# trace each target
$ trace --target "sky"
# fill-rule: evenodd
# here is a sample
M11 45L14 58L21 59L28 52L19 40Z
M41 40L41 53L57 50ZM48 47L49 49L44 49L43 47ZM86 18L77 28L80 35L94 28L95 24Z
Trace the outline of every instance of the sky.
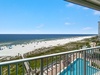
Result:
M100 11L98 11L88 8L74 4L67 2L66 2L63 0L0 0L0 34L97 34L98 32L98 20L100 20L99 15L100 17Z

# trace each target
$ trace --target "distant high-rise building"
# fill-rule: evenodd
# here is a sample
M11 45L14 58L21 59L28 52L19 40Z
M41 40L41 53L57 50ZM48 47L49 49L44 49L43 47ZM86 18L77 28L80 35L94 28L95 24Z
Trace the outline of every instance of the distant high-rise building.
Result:
M100 21L98 21L98 38L100 42Z

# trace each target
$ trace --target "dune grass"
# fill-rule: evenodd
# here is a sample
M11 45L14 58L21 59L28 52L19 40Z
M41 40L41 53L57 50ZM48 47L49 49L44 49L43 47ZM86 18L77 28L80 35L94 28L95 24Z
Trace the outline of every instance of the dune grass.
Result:
M74 42L68 43L64 45L60 46L59 44L59 46L55 46L51 48L50 47L48 48L42 48L35 50L38 52L34 52L30 54L25 54L26 59L27 58L39 56L52 54L57 53L69 51L73 50L80 49L85 45L85 46L90 47L90 44L88 44L92 41L95 41L97 44L98 47L100 44L100 43L97 39L97 37L93 37L93 38L81 40L81 41ZM34 61L29 61L30 67L35 70L35 69L39 69L40 67L40 60L32 60ZM46 65L51 63L53 61L51 60L52 58L54 62L56 59L55 57L51 57L47 59L46 57L43 61L43 63L44 61L43 66L46 67ZM24 65L21 63L19 63L18 68L18 75L22 75L21 74L23 70L22 66ZM9 71L11 71L11 74L9 75L15 75L15 71L16 72L15 70L16 66L14 65L10 67L13 68ZM57 57L58 61L60 57L58 55ZM7 67L4 67L5 70ZM25 72L25 69L24 70Z

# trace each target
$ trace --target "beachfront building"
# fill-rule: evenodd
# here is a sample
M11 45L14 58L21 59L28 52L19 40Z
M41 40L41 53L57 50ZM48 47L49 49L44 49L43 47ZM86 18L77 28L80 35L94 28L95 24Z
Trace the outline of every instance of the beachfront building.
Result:
M98 21L98 38L100 42L100 21Z
M93 48L88 48L77 50L66 52L59 53L47 55L30 58L27 58L18 60L3 62L0 63L0 75L100 75L100 47L91 47ZM76 4L77 4L91 8L95 9L96 10L100 10L100 0L65 0ZM90 54L89 56L87 55ZM92 51L92 55L91 53Z

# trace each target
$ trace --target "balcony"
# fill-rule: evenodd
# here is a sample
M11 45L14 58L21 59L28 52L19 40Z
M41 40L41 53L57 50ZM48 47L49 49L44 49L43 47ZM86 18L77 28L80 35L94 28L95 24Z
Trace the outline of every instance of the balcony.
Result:
M98 46L96 47L83 49L71 51L58 53L47 55L41 56L30 58L24 58L24 55L21 55L22 59L23 57L24 59L9 61L4 62L0 62L0 75L100 75L100 46ZM77 4L91 8L95 9L100 11L100 1L98 0L64 0L67 1Z
M100 0L66 0L64 1L68 1L79 5L87 7L100 11Z
M83 49L71 51L66 52L58 53L47 55L30 58L27 58L23 59L10 61L2 62L0 64L0 75L99 75L100 73L100 47L98 46L96 47Z

